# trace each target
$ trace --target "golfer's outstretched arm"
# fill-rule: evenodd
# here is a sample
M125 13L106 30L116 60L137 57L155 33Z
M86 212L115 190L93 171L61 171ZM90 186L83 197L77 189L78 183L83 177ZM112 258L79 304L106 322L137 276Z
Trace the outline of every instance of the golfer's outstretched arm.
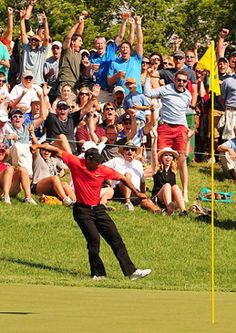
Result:
M142 193L136 189L130 180L131 179L129 179L123 175L122 175L120 179L120 182L121 180L124 184L125 185L135 193L135 195L141 199L145 199L147 198L145 194L146 193Z

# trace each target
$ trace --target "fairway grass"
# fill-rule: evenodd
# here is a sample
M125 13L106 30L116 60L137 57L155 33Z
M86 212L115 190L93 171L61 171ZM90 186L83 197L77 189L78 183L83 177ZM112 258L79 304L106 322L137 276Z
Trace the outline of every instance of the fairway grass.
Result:
M34 286L0 285L0 321L1 333L105 333L212 333L231 333L235 331L236 324L235 311L236 293L216 293L216 301L215 324L211 324L211 293L197 292L189 292L142 290L128 290L96 288L59 287L51 286Z

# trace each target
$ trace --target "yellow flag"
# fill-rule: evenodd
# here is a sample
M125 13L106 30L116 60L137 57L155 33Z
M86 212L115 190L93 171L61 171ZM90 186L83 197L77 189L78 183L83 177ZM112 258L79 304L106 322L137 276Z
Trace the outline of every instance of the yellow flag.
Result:
M205 53L202 57L198 62L197 64L197 68L208 70L210 73L210 90L216 94L217 96L220 95L220 88L218 70L218 66L216 58L216 56L214 48L214 43L213 41Z

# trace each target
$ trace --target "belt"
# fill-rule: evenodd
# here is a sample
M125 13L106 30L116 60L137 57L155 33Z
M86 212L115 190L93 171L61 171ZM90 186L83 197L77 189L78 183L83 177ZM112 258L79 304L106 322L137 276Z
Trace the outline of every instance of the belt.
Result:
M236 111L236 107L231 107L226 105L226 108L227 110Z
M77 206L85 208L92 210L93 210L104 205L100 204L96 205L88 205L77 202L77 204L76 202Z

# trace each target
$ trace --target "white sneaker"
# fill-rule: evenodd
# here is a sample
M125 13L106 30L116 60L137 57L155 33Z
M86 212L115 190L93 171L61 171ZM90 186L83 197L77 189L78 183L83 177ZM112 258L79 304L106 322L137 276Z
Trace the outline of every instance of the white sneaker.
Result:
M92 278L93 281L98 281L103 280L107 277L103 276L98 276L94 275Z
M132 203L131 202L127 202L126 201L125 206L129 211L134 211L134 207Z
M63 199L63 204L67 207L68 207L74 204L74 202L69 198L71 197L67 196Z
M2 196L2 201L7 204L11 204L11 201L9 196Z
M37 204L33 198L32 197L28 198L30 197L26 198L25 197L24 202L27 203L34 205L38 205Z
M135 280L146 277L148 275L151 273L151 269L146 269L142 270L140 269L136 269L136 270L133 274L129 276L130 280Z

